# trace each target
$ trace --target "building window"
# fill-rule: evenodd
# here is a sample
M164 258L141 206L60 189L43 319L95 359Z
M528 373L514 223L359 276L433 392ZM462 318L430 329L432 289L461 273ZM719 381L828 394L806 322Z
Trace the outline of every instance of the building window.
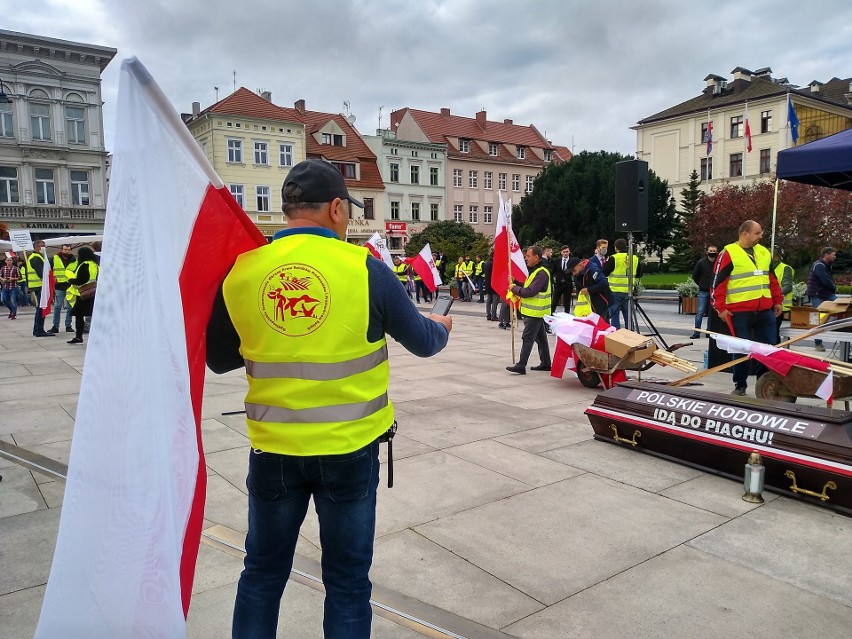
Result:
M548 149L544 149L544 158L545 162L551 162L552 160L552 150Z
M66 130L68 142L74 144L85 144L85 130L84 109L77 107L66 107L65 111L66 115Z
M760 174L767 174L771 172L771 158L770 149L760 149Z
M760 133L766 133L771 132L772 128L772 110L761 111L761 126Z
M321 137L323 146L324 145L331 145L332 143L332 134L328 133L322 133Z
M518 146L517 149L517 158L520 159L525 159L525 156L526 148L522 146Z
M710 180L712 179L712 157L701 158L701 181Z
M453 187L462 187L462 169L453 169Z
M370 220L374 219L374 198L364 198L363 201L364 206L363 213L365 219Z
M266 186L256 186L257 212L266 212L270 211L270 187Z
M254 141L254 165L268 165L268 143L264 141Z
M55 196L54 170L50 169L35 169L37 204L44 204L53 205L56 203Z
M411 151L411 156L414 157L418 157L418 151L414 150Z
M285 167L289 167L293 165L293 147L291 144L279 143L279 166Z
M469 221L472 225L478 223L478 206L470 206L469 211Z
M490 156L494 156L494 157L498 156L499 150L498 144L492 142L488 144L488 152Z
M230 184L229 187L231 193L237 203L243 208L245 207L244 198L244 186L240 184Z
M483 224L493 224L493 206L484 206L483 219Z
M730 135L731 138L738 138L743 136L743 116L737 116L731 118Z
M738 177L743 175L743 167L742 163L743 159L743 153L736 153L730 155L730 170L729 177Z
M390 154L393 155L398 155L398 148L392 146Z
M454 221L458 223L463 222L463 205L454 205Z
M708 136L709 124L708 122L701 122L701 143L706 144Z
M493 172L489 171L484 171L484 188L487 190L491 190L492 188Z
M507 180L507 173L498 173L498 190L506 190Z
M228 156L228 163L242 163L242 140L230 138L227 140Z
M411 219L414 221L420 221L420 203L416 202L411 202Z
M478 188L478 171L474 170L469 170L469 188L473 189Z
M12 138L14 137L13 124L13 113L12 104L0 104L0 137L7 137Z
M526 187L525 192L528 193L532 193L533 189L534 177L529 175L527 176L526 177Z
M33 140L42 140L44 141L51 140L50 111L49 105L39 104L31 104L30 106L32 137Z
M389 181L393 183L399 183L399 164L395 163L390 163L390 172Z
M439 218L439 204L435 203L430 203L430 217L431 221L437 221Z
M430 186L439 186L439 167L430 167Z
M391 220L400 220L400 203L397 201L393 201L390 203L391 213Z
M356 179L356 166L354 163L334 162L332 164L337 168L346 179Z
M80 170L71 170L70 173L72 204L78 206L90 206L89 187L89 172Z
M469 153L469 151L470 141L466 139L460 139L459 142L459 149L460 153Z
M512 177L512 191L517 192L521 191L520 190L520 174L513 174Z
M412 165L410 168L410 172L411 184L419 184L419 165Z
M19 194L17 174L17 169L13 167L0 166L0 203L6 204L19 202Z

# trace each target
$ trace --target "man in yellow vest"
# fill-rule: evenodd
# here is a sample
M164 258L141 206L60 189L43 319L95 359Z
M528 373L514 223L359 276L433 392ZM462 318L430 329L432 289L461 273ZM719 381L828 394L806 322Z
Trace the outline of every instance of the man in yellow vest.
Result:
M35 312L33 331L33 336L42 337L53 336L53 333L49 333L44 330L44 318L39 303L43 283L42 278L45 256L42 252L46 243L40 239L33 242L34 251L27 257L27 285L31 298L34 298Z
M475 292L478 292L479 296L478 303L484 303L485 288L483 285L483 272L485 263L482 259L480 255L476 255L475 259L474 274L473 280L475 287Z
M727 324L731 335L771 345L776 337L776 317L782 314L783 295L775 275L771 270L771 256L769 250L759 244L763 233L761 225L752 220L747 220L739 228L739 241L727 245L718 256L715 263L714 281L711 293L711 303L721 320ZM747 381L751 366L751 359L733 367L734 395L746 395ZM756 372L758 376L767 370L761 364Z
M783 262L783 256L780 250L776 250L773 256L773 266L772 270L779 284L783 295L782 308L782 314L776 318L776 343L780 343L780 328L784 318L784 313L788 313L792 307L793 296L792 292L794 284L793 278L794 274L793 268L789 265Z
M74 260L70 244L63 244L57 254L53 256L52 264L55 280L54 303L52 328L47 331L50 333L58 333L61 314L63 306L67 306L65 321L65 332L73 332L71 325L72 309L71 305L66 303L66 294L70 285L68 276L66 272L67 268Z
M617 329L621 327L619 313L624 320L624 328L633 329L628 324L628 313L629 283L632 279L634 286L641 273L639 259L634 253L632 261L632 269L628 270L628 264L627 241L619 237L614 243L615 253L604 265L604 273L607 277L611 293L610 304L608 310L610 324Z
M412 296L409 286L408 280L409 266L403 262L399 256L396 255L392 257L394 266L393 268L398 280L402 285L410 299Z
M543 250L538 246L532 246L525 252L525 260L529 270L529 274L523 286L513 285L510 291L521 298L520 311L524 321L524 328L522 336L522 346L518 362L511 366L506 367L508 371L518 374L526 374L526 365L532 351L533 343L538 345L540 364L530 368L537 371L551 371L551 360L544 319L545 315L549 314L551 306L551 273L541 262Z
M208 365L217 373L245 365L249 387L245 402L250 449L248 479L249 516L245 560L237 591L232 630L233 638L276 637L280 600L291 569L296 543L312 496L319 520L325 599L325 636L369 637L371 624L371 585L368 574L372 559L379 466L379 441L394 424L393 407L388 397L389 368L386 332L417 356L432 356L445 346L452 326L451 317L421 315L401 290L395 274L363 247L344 242L351 207L363 205L349 195L343 176L333 165L313 158L291 168L282 189L283 211L288 219L288 229L276 233L272 243L240 255L221 287L208 328Z

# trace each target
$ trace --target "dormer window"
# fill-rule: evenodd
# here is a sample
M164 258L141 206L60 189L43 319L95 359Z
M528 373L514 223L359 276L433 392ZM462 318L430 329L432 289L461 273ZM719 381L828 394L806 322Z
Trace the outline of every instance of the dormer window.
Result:
M460 139L459 142L459 151L462 153L469 153L470 141L471 140L464 139Z
M325 145L339 146L341 147L345 146L344 140L344 136L340 134L322 133L322 144Z
M517 158L520 159L525 159L526 149L526 148L522 146L518 146L517 149Z
M494 157L498 156L499 152L498 148L498 144L493 142L488 144L488 152L490 156Z
M548 162L552 161L552 150L546 149L544 151L544 159L547 163Z

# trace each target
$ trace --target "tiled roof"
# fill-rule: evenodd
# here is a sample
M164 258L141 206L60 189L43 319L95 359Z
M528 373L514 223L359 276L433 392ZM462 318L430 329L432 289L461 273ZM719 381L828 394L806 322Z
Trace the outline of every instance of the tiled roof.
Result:
M551 148L549 144L533 125L526 126L486 120L484 130L474 118L418 110L407 107L394 112L391 117L392 127L396 131L394 124L398 122L406 111L412 116L431 142L446 143L448 137L476 140L506 144Z
M569 161L573 157L573 153L567 147L563 146L553 146L554 150L553 157L554 161L564 162Z
M202 111L200 115L208 113L217 113L247 117L287 121L291 123L303 122L299 117L299 113L294 109L282 108L270 102L256 93L242 87L240 89Z
M640 120L639 125L647 124L678 116L713 110L754 100L785 95L788 91L792 94L802 96L852 109L843 94L849 92L849 79L841 80L834 78L823 86L818 94L806 89L795 89L781 83L754 76L750 81L738 80L728 84L728 88L722 90L719 94L714 94L709 88L697 96L682 103ZM725 79L718 76L707 76L716 79Z

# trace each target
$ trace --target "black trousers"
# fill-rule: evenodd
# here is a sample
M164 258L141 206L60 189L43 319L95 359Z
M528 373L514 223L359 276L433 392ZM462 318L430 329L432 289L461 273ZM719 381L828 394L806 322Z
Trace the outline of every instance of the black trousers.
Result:
M534 343L538 345L538 350L541 364L545 366L551 366L551 360L545 327L544 318L530 317L523 316L524 326L522 337L522 345L519 360L516 364L525 368L531 354Z
M553 287L551 309L551 314L555 313L560 297L563 296L563 305L566 312L570 312L571 304L571 298L573 291L573 286L566 286L565 283L560 282L556 282Z

